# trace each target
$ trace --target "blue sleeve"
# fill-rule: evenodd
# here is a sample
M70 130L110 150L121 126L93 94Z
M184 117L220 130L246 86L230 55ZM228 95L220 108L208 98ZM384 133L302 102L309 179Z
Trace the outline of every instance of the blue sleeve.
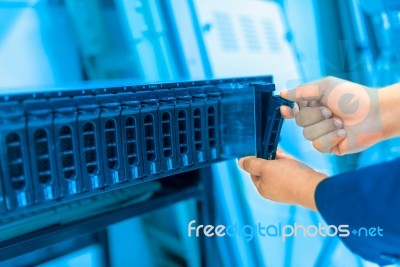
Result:
M382 265L397 263L400 259L400 159L394 161L388 162L332 177L321 182L318 186L315 193L316 204L320 213L328 224L337 226L342 225L349 225L349 237L340 237L344 243L350 250L368 260ZM372 230L371 235L366 233L369 229L374 228L378 230L378 226L382 229L380 236L376 231Z

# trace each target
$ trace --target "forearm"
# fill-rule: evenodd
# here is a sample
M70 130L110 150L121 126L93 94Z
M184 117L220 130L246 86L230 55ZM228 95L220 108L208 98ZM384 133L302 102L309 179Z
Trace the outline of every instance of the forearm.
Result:
M379 100L381 116L382 119L383 133L384 138L387 139L398 136L400 136L400 125L399 121L400 117L400 84L396 84L391 86L379 90Z
M321 182L327 178L327 175L317 172L310 172L310 174L304 179L304 182L295 188L292 188L296 191L295 196L295 200L296 198L295 204L305 207L312 210L317 211L317 206L315 200L315 195L316 189Z

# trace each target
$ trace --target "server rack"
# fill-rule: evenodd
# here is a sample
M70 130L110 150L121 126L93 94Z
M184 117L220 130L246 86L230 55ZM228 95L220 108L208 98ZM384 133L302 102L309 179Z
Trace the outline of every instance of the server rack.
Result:
M27 213L40 208L57 205L61 202L87 197L107 191L199 168L235 155L223 153L220 124L222 113L230 113L224 101L228 96L226 88L246 87L254 90L255 124L250 126L257 129L254 142L257 155L269 159L273 159L278 141L282 119L279 112L280 105L289 103L273 95L274 87L271 76L166 83L69 90L55 90L47 92L34 92L0 93L0 166L2 195L0 205L0 211L5 218L14 214Z

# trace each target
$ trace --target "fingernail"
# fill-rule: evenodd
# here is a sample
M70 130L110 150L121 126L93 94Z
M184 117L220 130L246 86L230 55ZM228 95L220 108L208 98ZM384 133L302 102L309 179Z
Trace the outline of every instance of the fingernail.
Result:
M336 118L334 120L334 125L338 128L342 128L343 124L344 123L340 122L342 121Z
M327 119L331 117L332 113L328 108L323 108L322 110L322 114L325 119Z
M238 162L239 167L243 169L243 164L244 158L240 158Z
M344 137L346 135L346 131L343 129L339 129L336 133L338 137Z

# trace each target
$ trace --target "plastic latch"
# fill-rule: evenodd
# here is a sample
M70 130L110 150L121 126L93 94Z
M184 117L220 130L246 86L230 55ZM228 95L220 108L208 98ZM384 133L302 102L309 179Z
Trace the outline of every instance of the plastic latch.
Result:
M264 134L263 145L262 158L272 160L276 158L276 152L279 141L280 134L281 130L284 120L282 116L280 111L280 107L284 105L293 108L294 102L284 99L279 96L272 96L268 109L267 122L265 128Z

